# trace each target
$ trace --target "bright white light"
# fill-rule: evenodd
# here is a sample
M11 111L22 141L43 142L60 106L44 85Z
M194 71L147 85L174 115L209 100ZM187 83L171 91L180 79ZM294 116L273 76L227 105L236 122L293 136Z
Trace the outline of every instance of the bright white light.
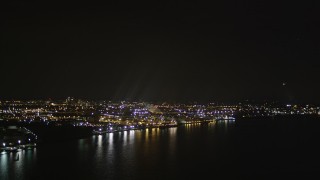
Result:
M3 146L6 146L6 143L3 143Z
M18 141L19 145L21 142L19 139Z

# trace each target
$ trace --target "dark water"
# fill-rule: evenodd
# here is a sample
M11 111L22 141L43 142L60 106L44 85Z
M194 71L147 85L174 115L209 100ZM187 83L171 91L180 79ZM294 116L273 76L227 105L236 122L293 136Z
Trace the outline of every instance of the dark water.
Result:
M237 122L222 122L205 125L188 125L167 129L157 129L138 131L131 131L93 136L87 139L42 145L33 150L19 151L19 161L14 161L16 154L2 152L0 158L0 180L13 179L124 179L178 179L182 178L193 179L207 178L214 179L269 179L279 177L287 178L296 177L306 178L319 176L320 170L319 126L318 120L299 119L301 120L252 120Z

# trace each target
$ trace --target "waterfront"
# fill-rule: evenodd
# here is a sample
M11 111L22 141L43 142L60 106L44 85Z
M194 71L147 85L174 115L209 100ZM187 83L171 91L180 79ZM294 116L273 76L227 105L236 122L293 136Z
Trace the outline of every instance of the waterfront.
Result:
M134 179L175 179L184 177L191 178L200 178L208 176L220 179L242 179L253 178L257 179L270 178L277 176L288 177L309 177L317 175L319 158L317 144L319 136L319 119L289 119L265 120L221 121L215 123L186 125L164 129L159 128L95 135L90 138L43 144L32 150L19 151L19 160L15 161L16 154L2 152L0 158L0 179Z

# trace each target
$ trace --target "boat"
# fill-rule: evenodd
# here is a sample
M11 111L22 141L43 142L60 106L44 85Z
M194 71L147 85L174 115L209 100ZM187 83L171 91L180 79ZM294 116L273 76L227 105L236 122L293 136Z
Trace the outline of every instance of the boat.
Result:
M14 146L10 146L12 147L7 147L1 148L6 151L13 152L18 151L18 147Z

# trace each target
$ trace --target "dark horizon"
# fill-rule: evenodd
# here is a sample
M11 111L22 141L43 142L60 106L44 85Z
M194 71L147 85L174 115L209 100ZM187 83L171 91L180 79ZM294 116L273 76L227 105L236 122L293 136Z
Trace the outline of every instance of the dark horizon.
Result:
M226 2L184 2L180 1L160 2L112 2L104 4L64 2L10 1L3 4L1 11L2 22L0 51L1 67L0 74L1 78L0 99L62 99L69 96L88 99L133 100L187 102L237 102L246 100L265 101L278 101L292 103L320 103L319 67L320 51L319 2L272 2L268 1Z

